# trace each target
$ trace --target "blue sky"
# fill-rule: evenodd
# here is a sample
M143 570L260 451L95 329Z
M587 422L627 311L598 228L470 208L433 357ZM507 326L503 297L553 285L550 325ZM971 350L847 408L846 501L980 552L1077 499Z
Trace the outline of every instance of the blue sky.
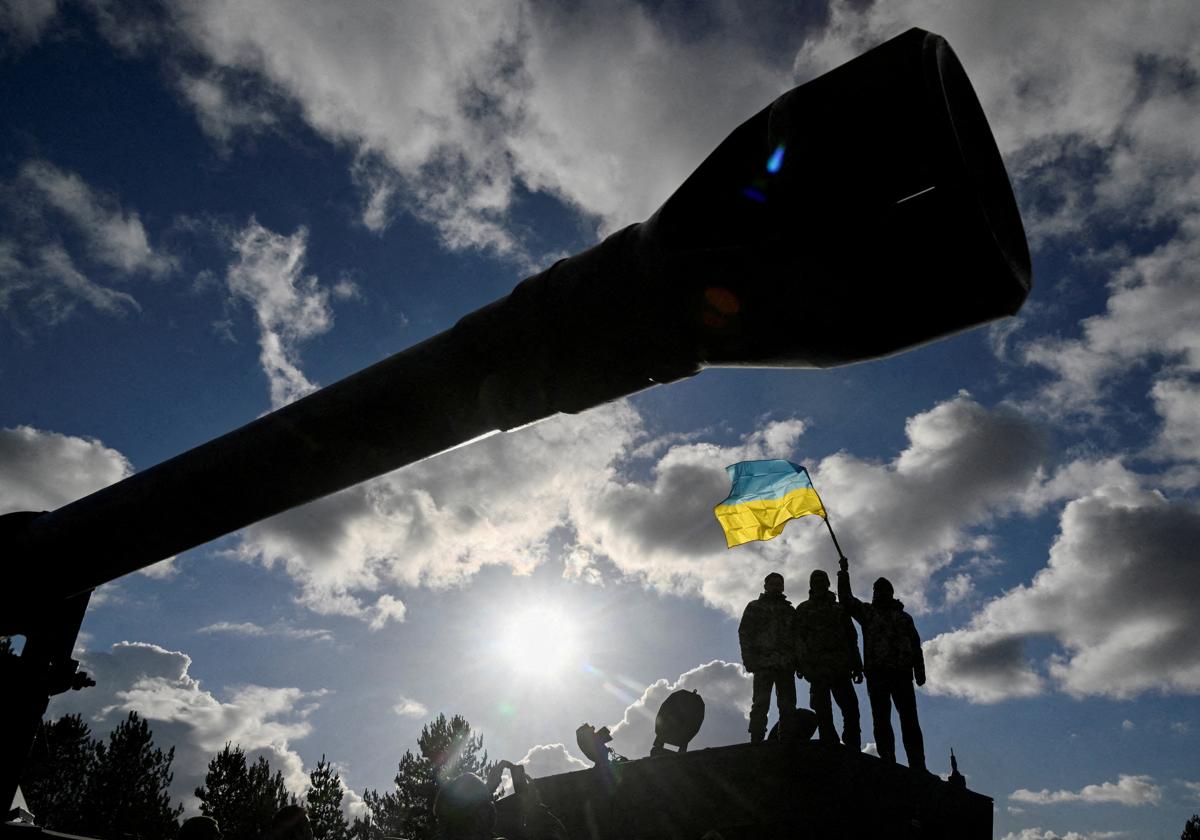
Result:
M809 465L862 588L888 574L926 641L929 683L918 695L931 769L946 773L952 745L973 788L996 798L996 837L1174 837L1200 805L1197 503L1200 450L1200 179L1199 10L1192 4L938 2L838 3L777 10L766 4L433 4L4 0L0 8L0 511L51 509L229 430L440 331L554 260L650 214L733 127L781 93L915 24L946 36L967 68L1005 156L1034 254L1034 291L1020 316L886 360L826 371L717 370L576 416L556 418L398 471L102 587L85 622L80 655L101 685L55 701L51 712L83 711L103 733L131 708L151 718L159 741L176 745L176 790L186 806L209 757L229 739L268 756L296 785L325 753L354 791L385 787L424 723L437 712L462 713L482 731L491 756L527 760L534 775L581 767L571 736L579 722L613 726L619 753L646 755L656 706L674 685L699 688L709 709L697 746L742 741L750 687L738 663L736 619L768 570L783 570L796 601L812 568L835 569L836 556L818 520L795 521L778 540L728 551L709 509L727 494L726 463L779 456Z

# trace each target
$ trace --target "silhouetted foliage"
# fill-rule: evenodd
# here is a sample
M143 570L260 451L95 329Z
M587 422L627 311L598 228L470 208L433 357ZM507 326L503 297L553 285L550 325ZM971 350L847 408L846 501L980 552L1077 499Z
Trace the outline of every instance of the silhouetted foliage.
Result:
M351 840L373 840L376 836L370 818L355 817L350 826L348 835Z
M95 760L96 745L87 726L80 715L67 715L54 722L42 721L37 732L30 758L25 766L20 785L28 805L41 827L68 833L83 833L86 828L83 811L87 783Z
M165 752L154 746L152 733L147 722L132 711L111 733L107 742L98 742L83 796L82 817L89 835L101 837L132 837L154 840L175 836L182 806L172 807L169 789L173 776L170 768L174 757L174 747Z
M210 760L203 785L195 789L195 795L200 801L200 813L218 820L224 840L254 840L279 809L296 801L287 789L281 772L277 771L272 775L269 763L262 755L252 764L248 764L243 749L227 743L223 749Z
M1187 822L1181 835L1181 840L1200 840L1200 815L1194 814Z
M385 836L398 836L420 840L431 840L435 837L433 821L433 805L439 784L471 771L485 777L491 766L483 749L482 736L472 735L470 725L463 717L456 715L448 720L443 713L424 727L418 741L418 754L407 750L399 763L394 792L380 794L370 789L364 793L364 799L371 813L370 827L356 820L354 831L364 832L358 836L375 840Z
M306 799L306 807L308 818L312 828L314 840L348 840L350 828L342 811L342 803L344 792L340 778L323 756L316 767L310 774L310 787Z

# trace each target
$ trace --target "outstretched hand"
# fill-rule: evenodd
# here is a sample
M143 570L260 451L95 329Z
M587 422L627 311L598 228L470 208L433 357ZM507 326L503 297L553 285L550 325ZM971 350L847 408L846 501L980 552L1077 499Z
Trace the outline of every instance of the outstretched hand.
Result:
M924 685L926 681L926 675L924 669L918 669L914 671L914 676L916 684L919 687Z
M861 684L863 681L863 671L856 670L851 673L851 678L854 684Z

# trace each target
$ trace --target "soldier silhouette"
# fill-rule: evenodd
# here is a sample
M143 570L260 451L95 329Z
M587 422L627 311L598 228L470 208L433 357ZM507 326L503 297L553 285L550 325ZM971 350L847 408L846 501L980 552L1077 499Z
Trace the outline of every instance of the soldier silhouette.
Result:
M774 688L780 721L779 726L781 737L790 737L796 701L794 635L794 609L784 594L785 581L781 574L772 571L764 580L764 592L746 606L739 627L739 639L744 668L753 675L749 730L752 744L764 741L771 695Z
M923 739L918 719L913 681L919 686L924 685L926 677L920 639L911 616L904 611L902 602L894 598L894 588L886 578L880 577L874 583L871 603L862 602L853 595L849 579L847 558L843 557L839 560L838 585L838 601L862 626L865 673L876 744L880 757L889 762L896 762L895 739L891 723L891 707L894 702L899 718L904 746L910 768L925 770Z
M830 580L826 572L818 569L811 572L809 598L797 605L795 619L797 675L810 683L810 706L817 716L820 741L837 744L838 738L834 725L831 699L837 703L843 718L842 744L861 750L861 735L858 699L852 684L863 682L863 668L858 649L857 634L849 614L830 590Z
M565 827L541 800L534 781L526 774L523 766L502 760L493 766L486 781L472 773L463 774L441 786L434 802L437 837L443 840L499 840L493 833L497 817L492 795L501 783L503 770L509 770L521 815L521 836L530 840L570 840Z

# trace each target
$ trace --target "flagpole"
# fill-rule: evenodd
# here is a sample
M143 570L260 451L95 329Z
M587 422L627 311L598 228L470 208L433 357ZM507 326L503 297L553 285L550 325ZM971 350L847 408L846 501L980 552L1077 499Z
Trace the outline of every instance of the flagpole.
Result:
M839 561L846 559L842 551L829 521L828 514L822 517L829 531L831 537L839 556Z
M826 525L834 545L839 557L839 561L846 559L830 523L827 509L824 504L823 500L821 500L821 506L823 511L822 518ZM801 465L800 469L803 470L819 500L820 498L819 493L816 489L811 479L811 476L806 468Z

